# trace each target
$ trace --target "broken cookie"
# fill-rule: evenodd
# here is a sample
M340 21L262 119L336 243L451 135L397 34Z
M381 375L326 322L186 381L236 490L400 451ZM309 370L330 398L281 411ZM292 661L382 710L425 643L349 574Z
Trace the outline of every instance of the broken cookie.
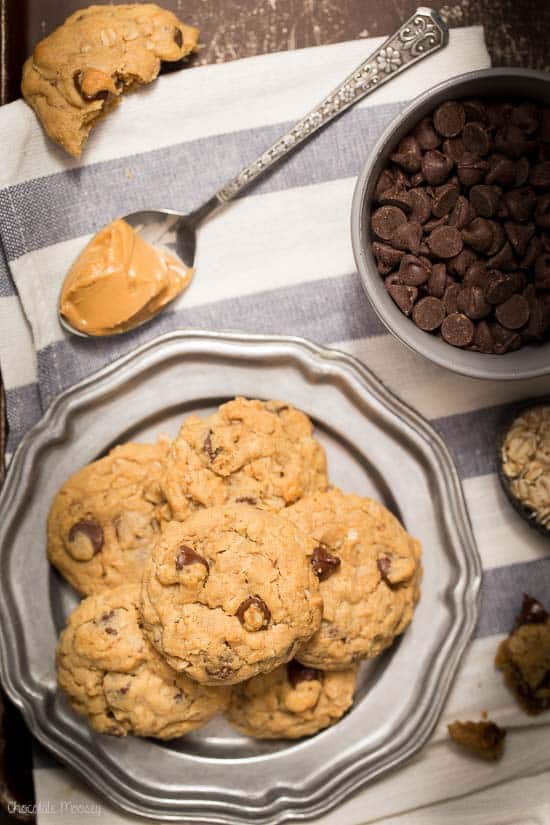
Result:
M75 12L64 23L35 47L33 54L24 65L21 90L24 98L36 113L49 137L75 157L79 157L90 132L96 121L117 105L122 94L136 87L153 81L159 73L162 61L178 61L197 49L199 30L181 23L173 13L154 4L125 4L121 5L94 6Z
M448 725L449 736L455 743L486 760L495 760L500 758L503 754L506 731L491 721L484 721L474 722L470 721L462 722L456 721Z

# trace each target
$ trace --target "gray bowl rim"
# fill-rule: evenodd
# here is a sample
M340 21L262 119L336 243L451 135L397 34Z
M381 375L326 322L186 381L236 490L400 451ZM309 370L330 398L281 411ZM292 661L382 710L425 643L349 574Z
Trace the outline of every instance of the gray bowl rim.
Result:
M487 355L455 348L418 329L411 320L401 313L383 287L383 281L379 274L369 245L364 243L363 218L367 193L371 179L379 170L380 159L385 157L397 142L396 135L404 126L411 127L424 115L417 115L418 110L432 100L434 106L457 87L491 78L520 78L542 82L548 84L550 96L550 74L542 71L514 68L490 68L461 74L438 83L416 97L391 121L378 140L364 163L356 181L351 210L351 237L354 257L364 291L377 316L390 333L408 348L440 366L467 377L489 380L504 381L529 379L550 374L550 342L538 348L529 347L504 355ZM547 363L538 363L533 366L523 365L534 352L541 353L548 351ZM459 93L460 97L477 95L474 88L470 91Z

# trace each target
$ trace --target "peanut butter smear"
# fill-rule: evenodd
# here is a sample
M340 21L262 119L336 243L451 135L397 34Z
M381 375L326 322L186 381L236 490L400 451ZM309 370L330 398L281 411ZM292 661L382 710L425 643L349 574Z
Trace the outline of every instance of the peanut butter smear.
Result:
M141 238L128 223L119 219L104 227L89 243L74 263L65 280L60 301L60 312L73 328L90 335L99 336L123 332L149 319L187 287L193 275L193 270L188 268L178 259L162 249L156 248Z

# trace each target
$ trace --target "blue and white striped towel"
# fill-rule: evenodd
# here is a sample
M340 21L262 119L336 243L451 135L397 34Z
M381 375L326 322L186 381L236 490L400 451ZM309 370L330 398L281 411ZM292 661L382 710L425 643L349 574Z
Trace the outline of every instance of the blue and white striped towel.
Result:
M346 76L381 41L365 40L255 58L168 75L150 88L132 96L95 132L81 162L70 160L46 140L31 111L20 101L0 110L0 235L3 255L0 259L0 362L7 391L10 452L59 391L147 339L169 329L185 327L297 334L344 349L363 360L398 394L432 420L456 456L484 566L481 620L432 743L397 774L378 782L325 819L323 823L363 823L383 820L387 825L456 822L466 825L525 821L550 822L550 715L529 719L516 706L492 667L499 636L508 630L524 589L544 600L550 594L550 559L545 541L527 528L504 501L494 471L494 435L511 401L549 391L545 380L508 384L481 383L445 372L411 353L384 331L361 291L351 252L348 223L354 180L362 161L387 122L409 99L445 77L490 65L481 28L454 29L448 48L376 92L328 128L267 179L201 230L196 279L170 311L140 331L116 340L83 341L65 336L56 319L56 296L69 265L95 231L116 216L143 207L163 206L185 211L195 207ZM455 753L446 742L444 723L455 718L477 718L482 708L510 729L506 756L499 765L477 764ZM39 820L74 823L74 812L60 801L92 801L93 795L42 753L34 765L37 794L42 807ZM103 805L104 823L127 822Z

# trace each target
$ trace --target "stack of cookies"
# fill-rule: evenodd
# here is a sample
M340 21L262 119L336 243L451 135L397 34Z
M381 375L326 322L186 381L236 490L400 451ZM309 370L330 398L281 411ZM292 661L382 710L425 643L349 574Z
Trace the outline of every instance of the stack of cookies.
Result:
M74 474L59 491L51 508L48 526L48 557L59 571L85 598L71 615L59 641L57 653L58 680L74 709L87 716L93 729L108 734L175 738L201 726L220 711L241 732L260 738L293 738L309 735L337 721L353 704L358 662L378 656L409 625L419 593L420 546L381 504L329 486L324 452L307 416L287 404L238 398L223 405L209 418L187 417L173 443L163 438L156 444L124 444Z

